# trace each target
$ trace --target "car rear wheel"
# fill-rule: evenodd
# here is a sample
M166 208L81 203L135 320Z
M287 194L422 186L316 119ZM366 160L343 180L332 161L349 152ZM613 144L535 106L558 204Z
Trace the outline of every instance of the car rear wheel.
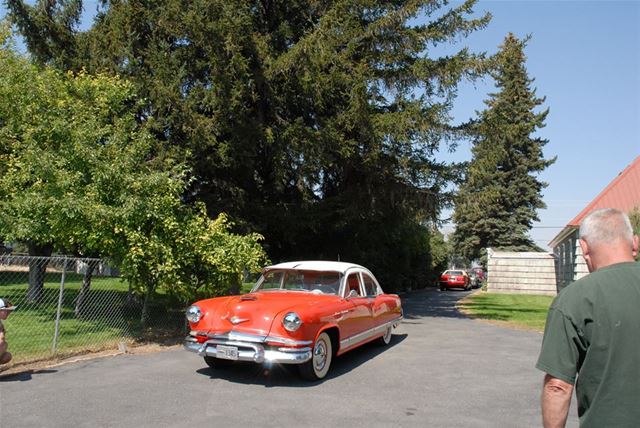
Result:
M377 343L380 345L384 346L388 345L391 341L392 333L392 327L390 324L385 330L384 335L378 339Z
M313 347L312 354L312 358L307 362L299 366L300 372L303 378L310 380L316 380L323 379L328 372L332 361L333 353L331 339L327 333L323 332L318 337Z
M230 360L221 359L209 356L205 356L204 359L205 362L210 368L215 369L223 369L228 367L232 365L234 361Z

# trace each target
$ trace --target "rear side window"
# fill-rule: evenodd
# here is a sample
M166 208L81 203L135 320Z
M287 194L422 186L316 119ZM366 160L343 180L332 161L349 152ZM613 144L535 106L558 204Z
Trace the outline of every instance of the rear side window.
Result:
M359 297L361 295L359 282L358 275L354 273L355 274L350 274L347 278L347 280L345 296L349 296L351 292L351 291L355 291Z
M378 292L377 286L373 279L372 279L368 274L364 273L362 275L364 283L365 291L366 295L369 296L375 296L379 293Z

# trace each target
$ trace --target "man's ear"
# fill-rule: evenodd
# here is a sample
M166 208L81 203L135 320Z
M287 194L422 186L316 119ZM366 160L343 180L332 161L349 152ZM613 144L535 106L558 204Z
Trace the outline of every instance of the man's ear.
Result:
M579 244L582 250L582 254L585 259L590 255L589 251L590 251L589 245L585 240L581 239L579 239Z
M582 250L582 254L584 259L587 264L587 265L589 272L593 271L589 244L584 240L583 239L579 239L579 244Z

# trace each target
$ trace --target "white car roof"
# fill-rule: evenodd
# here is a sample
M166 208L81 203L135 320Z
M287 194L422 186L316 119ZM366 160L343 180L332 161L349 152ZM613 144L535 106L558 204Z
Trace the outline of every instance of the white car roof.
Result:
M360 265L345 262L329 261L295 261L293 262L287 262L265 267L264 270L283 269L293 269L319 271L336 271L344 274L348 270L354 268L362 269L366 271L369 270Z

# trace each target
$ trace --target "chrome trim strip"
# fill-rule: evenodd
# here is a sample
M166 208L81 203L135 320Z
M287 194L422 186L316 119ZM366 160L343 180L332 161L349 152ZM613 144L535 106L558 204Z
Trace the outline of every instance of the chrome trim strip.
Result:
M340 341L340 349L348 348L358 343L367 341L372 337L382 333L390 326L394 328L398 326L404 317L402 315L397 318L393 320L387 322L379 326L370 329L347 338Z
M265 338L265 342L272 342L281 343L286 346L303 346L310 345L314 342L309 340L302 341L285 338L274 336L268 336Z
M278 350L266 350L264 355L265 361L272 363L295 364L301 364L306 362L310 360L312 356L311 348L304 348L297 350L289 350L285 351L281 348Z
M237 332L232 330L225 333L219 334L206 334L211 339L226 340L237 341L255 343L263 343L267 336L265 335L259 335L247 333Z

